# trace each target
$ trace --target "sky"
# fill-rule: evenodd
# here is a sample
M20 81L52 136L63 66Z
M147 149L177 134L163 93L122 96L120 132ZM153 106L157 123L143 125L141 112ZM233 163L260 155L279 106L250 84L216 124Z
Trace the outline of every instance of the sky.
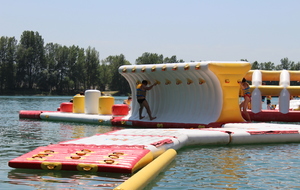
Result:
M42 37L45 43L55 43L67 46L75 45L85 49L90 46L98 51L102 60L110 56L123 54L130 63L134 64L136 59L146 52L161 54L165 57L176 55L178 60L182 58L185 62L194 61L238 61L245 58L250 62L258 61L259 63L272 61L275 65L280 64L280 60L287 57L291 61L300 62L300 0L150 0L50 0L0 0L0 36L14 37L19 41L23 31L31 31L38 32Z

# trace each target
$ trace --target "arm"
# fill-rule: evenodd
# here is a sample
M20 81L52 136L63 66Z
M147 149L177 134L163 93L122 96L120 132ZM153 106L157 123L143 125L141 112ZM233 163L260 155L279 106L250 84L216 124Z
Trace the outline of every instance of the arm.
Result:
M154 86L158 85L156 84L158 83L154 83L154 84L148 87L146 85L145 90L151 90L153 87Z
M244 89L243 85L241 81L238 81L239 85L240 85L241 89Z
M247 89L245 88L249 87L249 84L247 83L240 82L242 83L239 83L242 89Z

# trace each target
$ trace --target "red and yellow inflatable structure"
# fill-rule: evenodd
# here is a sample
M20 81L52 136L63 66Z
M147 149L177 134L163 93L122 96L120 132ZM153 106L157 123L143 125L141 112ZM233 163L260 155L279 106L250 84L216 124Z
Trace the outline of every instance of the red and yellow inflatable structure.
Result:
M296 96L300 95L300 86L290 86L290 81L300 81L300 71L270 71L250 70L251 66L249 62L224 62L208 61L206 62L178 63L147 65L124 65L119 68L119 72L128 82L130 86L132 94L132 103L130 112L127 105L123 104L114 104L114 98L110 96L101 96L101 92L97 90L87 90L84 96L80 95L74 96L73 103L62 103L60 106L60 111L28 111L24 110L20 111L20 118L30 118L34 119L39 118L46 120L69 121L137 127L154 128L191 128L220 127L222 124L230 122L245 122L239 108L239 92L240 88L238 83L243 77L252 82L251 89L252 93L251 110L248 111L252 120L257 121L271 121L300 122L299 116L300 112L292 111L290 107L290 96ZM139 118L139 105L136 99L136 87L143 80L147 80L149 84L157 83L157 85L147 92L146 98L150 106L153 115L157 118L151 121L146 112L142 113L146 117L141 120ZM261 109L261 96L279 96L279 109L269 111ZM279 85L262 85L262 81L279 81Z

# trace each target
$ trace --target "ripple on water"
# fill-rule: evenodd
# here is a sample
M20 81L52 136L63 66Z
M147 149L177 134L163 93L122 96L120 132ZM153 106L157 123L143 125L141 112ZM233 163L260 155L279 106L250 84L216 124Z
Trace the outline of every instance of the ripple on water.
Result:
M153 189L157 190L172 189L184 190L207 189L300 189L298 177L300 173L300 160L298 156L300 152L300 144L294 143L289 144L250 145L213 147L190 147L179 150L175 160L147 186L148 190ZM26 153L40 146L45 146L51 143L56 143L67 140L89 136L99 133L104 133L114 129L109 126L105 126L73 123L69 122L50 122L35 120L20 120L18 117L19 110L55 110L61 102L67 101L72 97L0 97L0 146L0 184L2 189L97 189L112 189L131 176L124 174L98 173L85 173L73 171L61 171L23 170L10 168L7 164L9 160Z

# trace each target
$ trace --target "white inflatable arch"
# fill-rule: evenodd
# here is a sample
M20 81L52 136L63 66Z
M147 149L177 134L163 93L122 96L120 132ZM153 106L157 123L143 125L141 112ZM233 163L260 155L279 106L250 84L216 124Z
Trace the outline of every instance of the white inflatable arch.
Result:
M250 69L250 63L246 62L217 62L212 61L208 62L201 62L143 65L124 65L119 68L119 73L123 75L129 83L133 97L131 114L126 118L129 120L139 120L139 105L136 99L136 86L143 80L147 80L149 85L158 82L159 84L147 92L146 98L152 111L152 115L157 117L153 122L188 123L197 123L208 124L214 122L240 122L244 121L241 115L239 107L239 84L236 82L241 80ZM150 122L147 114L144 108L143 116L147 116L142 121Z

